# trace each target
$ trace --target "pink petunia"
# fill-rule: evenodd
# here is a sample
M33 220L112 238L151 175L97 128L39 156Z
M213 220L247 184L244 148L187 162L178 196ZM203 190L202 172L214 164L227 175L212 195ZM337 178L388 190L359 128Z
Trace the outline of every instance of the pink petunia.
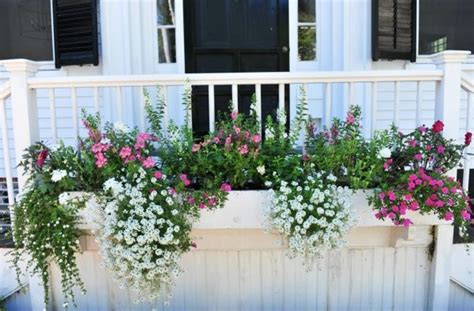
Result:
M396 216L396 214L392 212L388 213L387 217L390 219L394 219Z
M396 196L394 192L393 191L389 191L388 190L387 195L390 201L394 201L396 198Z
M240 128L234 125L233 127L235 134L239 135L241 131Z
M431 151L433 147L434 146L428 145L424 148L428 151Z
M155 162L152 157L148 157L144 160L143 160L142 164L144 168L150 168L154 166L155 164Z
M417 144L416 140L412 139L409 141L409 145L412 147L416 147L417 145Z
M189 196L187 201L188 203L188 204L192 205L196 202L195 201L194 197L190 196Z
M261 140L261 136L257 134L258 135L254 135L252 138L253 142L255 143L259 143Z
M441 145L438 145L437 148L437 153L442 154L445 152L445 147Z
M228 136L227 138L226 136L225 145L229 146L230 145L232 141L230 136Z
M419 205L417 201L414 201L409 204L409 209L413 211L417 211L415 210L419 209Z
M181 174L179 177L184 184L185 186L189 186L190 185L190 181L187 176L186 174Z
M408 228L412 223L409 219L405 218L407 219L403 219L403 226L406 228Z
M419 154L415 154L414 158L416 158L414 159L420 161L422 158L422 154L418 153Z
M242 155L244 155L248 153L248 147L246 144L240 147L239 148L239 153Z
M154 177L157 179L161 179L163 176L163 175L161 171L157 171L154 173Z
M205 209L206 207L207 206L203 203L200 203L199 206L200 209Z
M471 216L471 215L467 209L465 209L460 212L462 218L467 221L470 220Z
M353 124L355 122L355 118L353 114L352 113L348 113L346 117L346 123L349 124Z
M219 144L220 140L219 137L215 136L213 139L213 140L215 144Z
M230 192L231 190L231 185L228 183L222 183L222 184L220 188L221 191L226 192Z
M98 168L102 168L103 167L107 164L107 160L103 154L101 153L96 153L95 155L96 161L96 165Z
M122 147L119 153L119 155L122 159L123 160L124 160L131 156L132 152L132 149L129 147Z
M237 116L238 116L238 112L234 111L232 111L231 114L231 118L232 120L236 120Z
M451 221L452 220L454 215L453 214L451 211L449 211L444 215L444 219L447 221Z

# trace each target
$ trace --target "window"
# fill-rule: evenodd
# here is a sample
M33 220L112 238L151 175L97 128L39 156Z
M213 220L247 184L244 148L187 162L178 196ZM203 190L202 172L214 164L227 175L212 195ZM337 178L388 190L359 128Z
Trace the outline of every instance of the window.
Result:
M176 61L175 22L174 0L157 0L157 20L158 42L158 49L159 63L175 63Z
M53 61L52 42L51 13L50 0L2 0L0 3L0 59L23 58L39 61Z
M419 0L419 54L430 54L440 52L446 50L469 50L474 52L474 0Z
M316 31L315 0L298 0L298 61L311 61L316 60Z

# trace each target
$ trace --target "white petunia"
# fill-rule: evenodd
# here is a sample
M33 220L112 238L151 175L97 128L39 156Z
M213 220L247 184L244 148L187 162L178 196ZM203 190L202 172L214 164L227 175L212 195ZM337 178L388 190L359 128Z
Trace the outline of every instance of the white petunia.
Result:
M385 147L386 148L382 148L379 152L379 157L384 158L390 158L391 156L391 151L390 149Z
M66 170L54 170L52 174L51 180L54 182L56 182L60 181L60 180L68 175Z
M70 199L70 197L69 193L65 192L59 195L58 200L61 205L66 205Z
M129 131L129 129L127 125L122 122L116 121L113 126L115 131L124 133L128 133Z

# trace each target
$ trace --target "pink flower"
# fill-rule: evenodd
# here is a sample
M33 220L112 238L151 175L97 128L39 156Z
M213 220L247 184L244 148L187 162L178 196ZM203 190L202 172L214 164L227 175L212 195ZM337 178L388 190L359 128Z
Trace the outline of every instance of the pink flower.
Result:
M406 194L404 197L405 200L407 201L411 201L412 199L412 195L410 194Z
M169 193L174 196L175 194L176 196L176 190L175 189L171 187L170 189L169 187Z
M197 246L196 242L192 242L191 245L192 246L190 247L197 248Z
M394 219L396 216L396 214L392 212L388 213L387 217L390 219Z
M453 218L453 213L450 211L449 211L444 215L444 219L447 221L451 221Z
M193 144L192 149L193 154L194 152L198 152L200 150L201 146L200 144Z
M235 134L239 135L241 130L240 129L240 128L234 125L233 127Z
M96 166L99 168L101 168L107 164L107 160L103 154L101 153L97 153L96 155L95 153L96 162Z
M162 177L163 176L161 171L157 171L154 173L154 177L157 179L161 179Z
M394 201L396 198L396 196L394 192L390 191L389 192L388 190L387 195L390 201Z
M223 183L220 188L221 191L226 192L230 192L231 190L231 185L228 183Z
M353 114L352 113L348 113L346 117L346 123L349 124L353 124L355 122L355 118Z
M127 159L132 153L132 149L129 147L122 147L119 153L119 155L122 159L123 160Z
M393 162L393 161L392 159L388 159L383 165L384 169L387 170L388 170L390 166Z
M150 168L154 166L155 164L155 162L152 157L148 157L144 160L143 160L142 164L144 168Z
M188 204L192 205L196 202L195 201L194 197L190 196L189 196L187 201L188 203Z
M444 127L444 123L442 121L438 120L432 125L432 131L435 133L439 133L443 131Z
M417 144L416 140L412 139L409 141L409 145L412 147L416 147L417 145Z
M377 214L376 212L374 216L378 219L381 219L383 216L380 212L377 212Z
M231 143L231 138L230 136L226 137L225 144L225 145L229 146Z
M248 147L246 144L244 145L240 147L239 146L239 151L241 155L244 155L248 153Z
M48 155L48 150L46 149L42 149L39 153L37 158L36 163L39 168L42 168Z
M447 187L443 187L441 190L443 194L448 194L449 193L449 189Z
M397 205L393 205L392 207L392 211L396 213L399 212L399 207Z
M181 174L179 177L184 184L185 186L189 186L190 184L190 182L186 174Z
M199 206L200 209L205 209L206 207L207 206L203 203L200 203Z
M472 134L471 132L467 132L465 135L465 138L464 142L465 146L469 146L471 144L472 138Z
M424 148L428 151L431 151L433 147L434 146L428 145Z
M414 158L416 158L414 159L420 161L422 158L422 154L418 153L419 154L415 154Z
M413 223L408 219L403 219L403 225L406 229L407 228Z
M244 137L247 139L250 139L251 135L249 131L245 131L244 133Z
M422 125L423 126L418 127L418 129L422 134L426 132L427 130L426 126Z
M259 143L261 140L261 136L257 134L258 135L254 135L252 138L253 142L255 143Z
M220 141L219 137L215 136L213 139L215 144L218 144Z
M215 197L211 197L210 199L209 197L207 204L208 202L208 206L214 206L216 203L216 199Z
M445 152L445 147L441 145L438 145L437 148L437 153L442 154Z
M379 199L383 201L385 197L385 193L381 192L381 194L380 192L378 196L379 198Z
M236 119L238 115L239 114L235 111L234 111L232 112L231 113L231 118L232 120L236 120Z
M462 213L460 213L462 218L467 221L468 220L470 220L471 216L468 210L466 209L465 209L460 212Z

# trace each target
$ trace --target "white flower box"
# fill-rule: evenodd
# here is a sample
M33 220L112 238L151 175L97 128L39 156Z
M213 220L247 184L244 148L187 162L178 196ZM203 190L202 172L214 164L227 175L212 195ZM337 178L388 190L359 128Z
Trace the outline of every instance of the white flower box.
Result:
M265 229L266 217L265 211L271 199L269 191L263 190L246 190L244 191L231 191L224 208L211 211L203 210L200 219L193 227L195 229ZM393 226L392 222L388 220L384 221L376 219L373 211L367 200L367 197L371 190L364 191L358 190L352 195L353 199L353 207L356 211L357 217L357 227L380 227ZM408 211L409 218L411 219L415 226L424 225L431 225L448 224L448 222L441 220L435 215L431 214L427 215L422 215L418 212ZM98 225L91 221L95 216L86 208L80 212L80 216L83 220L79 226L80 229L89 230L98 229ZM75 194L80 196L80 193Z

